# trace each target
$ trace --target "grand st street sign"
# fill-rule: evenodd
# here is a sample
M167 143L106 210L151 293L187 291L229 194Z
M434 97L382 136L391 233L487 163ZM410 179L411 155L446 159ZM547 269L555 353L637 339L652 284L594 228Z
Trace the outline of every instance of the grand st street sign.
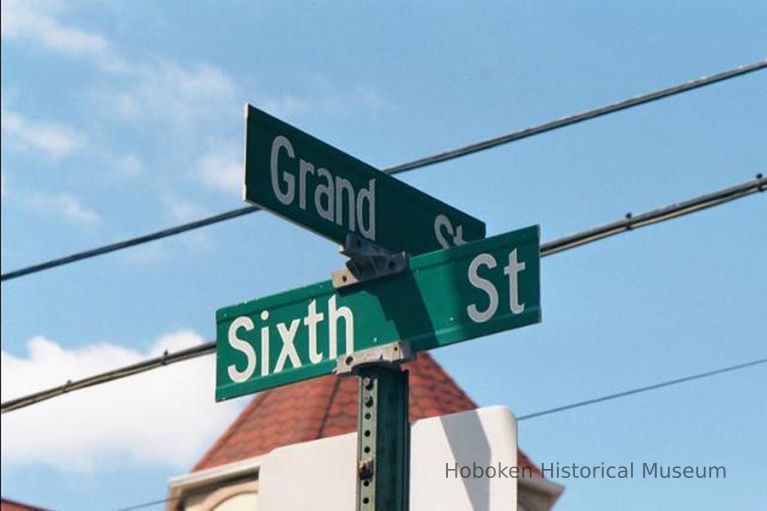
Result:
M318 376L333 373L339 356L399 341L409 341L414 351L423 351L482 336L539 322L541 318L539 264L539 227L532 227L410 258L408 271L351 288L337 289L328 281L217 310L217 349L216 400L223 400Z
M340 244L345 244L348 234L356 234L392 251L420 254L483 238L486 232L484 223L325 143L251 106L246 104L245 200L277 214Z

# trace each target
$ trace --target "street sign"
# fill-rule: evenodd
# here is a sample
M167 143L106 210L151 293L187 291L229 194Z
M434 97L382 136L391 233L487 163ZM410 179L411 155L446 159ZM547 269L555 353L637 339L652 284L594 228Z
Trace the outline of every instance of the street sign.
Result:
M411 258L408 271L350 288L336 289L327 281L217 310L217 349L216 400L223 400L318 376L333 373L338 357L399 341L410 341L413 351L423 351L482 336L539 322L541 318L539 265L539 226L531 226L520 230Z
M348 233L357 234L393 252L405 251L413 255L425 253L483 238L486 232L484 223L329 145L251 106L246 104L245 180L244 199L341 244L345 244Z

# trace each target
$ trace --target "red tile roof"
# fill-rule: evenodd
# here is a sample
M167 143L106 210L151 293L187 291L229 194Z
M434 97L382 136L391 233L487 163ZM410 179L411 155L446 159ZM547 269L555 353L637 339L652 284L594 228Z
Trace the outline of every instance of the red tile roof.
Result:
M45 509L38 507L29 505L14 501L4 498L0 499L0 511L46 511Z
M268 453L278 447L353 432L357 429L358 384L356 378L340 377L330 375L259 393L192 469L196 471ZM405 365L410 372L410 421L424 418L477 409L476 405L429 354L424 352L418 354L417 359ZM519 467L529 467L536 475L542 475L521 450L517 459Z

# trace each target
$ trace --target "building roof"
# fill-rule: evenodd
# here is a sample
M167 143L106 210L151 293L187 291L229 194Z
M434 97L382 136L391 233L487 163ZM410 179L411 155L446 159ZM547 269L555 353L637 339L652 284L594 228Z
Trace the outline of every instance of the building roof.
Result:
M0 498L0 511L46 511L45 509L15 501L4 498Z
M357 431L358 379L330 375L263 392L257 395L192 469L197 471L265 454L278 447ZM411 421L426 418L476 409L477 405L453 380L428 353L423 352L413 361L404 366L410 371L410 387L409 410ZM518 466L530 468L536 475L542 475L521 450L518 456Z

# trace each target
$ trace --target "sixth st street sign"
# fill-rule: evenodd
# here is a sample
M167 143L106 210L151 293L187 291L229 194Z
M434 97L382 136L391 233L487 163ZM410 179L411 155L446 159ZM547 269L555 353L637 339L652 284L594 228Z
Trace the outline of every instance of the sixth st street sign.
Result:
M357 234L391 251L420 254L483 238L485 233L484 223L329 145L251 106L246 104L245 200L268 210L341 244L345 244L347 234Z
M339 356L398 341L409 341L414 351L423 351L490 334L539 322L541 318L539 264L539 227L534 226L445 250L433 252L411 258L408 272L368 282L364 285L338 290L328 281L229 307L217 311L217 349L216 400L223 400L314 377L333 373Z

